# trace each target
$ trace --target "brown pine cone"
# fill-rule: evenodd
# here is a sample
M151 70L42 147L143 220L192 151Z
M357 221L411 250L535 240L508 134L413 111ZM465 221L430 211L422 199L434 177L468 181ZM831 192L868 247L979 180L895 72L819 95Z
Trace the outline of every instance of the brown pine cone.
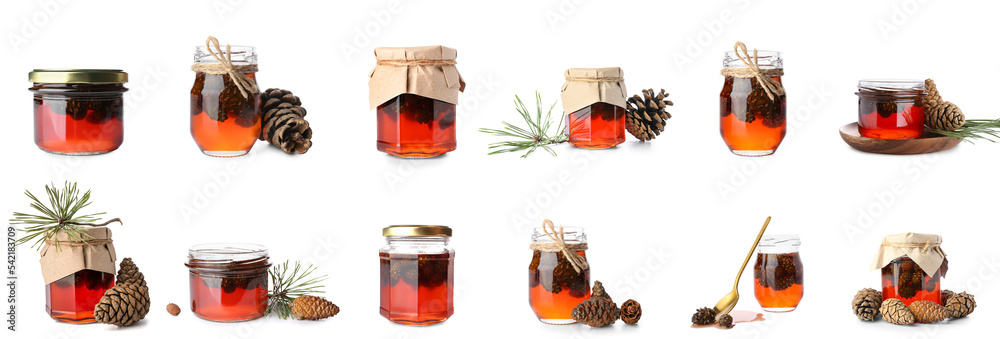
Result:
M882 315L883 319L891 323L899 325L907 325L912 324L915 320L915 315L900 299L892 298L890 299L884 300L880 308L880 312Z
M132 260L133 259L127 257L123 259L120 264L120 268L117 273L117 280L116 284L133 284L141 286L147 286L144 277Z
M882 293L874 289L868 288L858 291L852 302L852 307L855 314L861 321L874 321L879 314L879 309L882 303Z
M595 281L595 282L592 288L591 298L606 298L613 301L613 300L607 293L603 285L600 281Z
M932 129L946 131L954 131L962 127L965 123L965 117L960 108L956 105L950 102L945 102L934 107L929 111L925 111L926 117L925 124Z
M94 317L97 322L115 325L121 327L129 326L143 319L150 309L150 301L147 287L130 284L121 284L107 290L94 309Z
M260 140L264 140L278 147L288 154L296 153L304 155L312 145L311 139L312 131L308 123L304 118L307 112L301 105L301 100L291 92L283 89L271 88L261 94L261 100L263 119Z
M973 312L977 305L975 301L974 296L965 292L962 292L957 294L953 294L946 300L946 306L952 318L959 318L967 316Z
M934 79L925 79L925 90L927 93L924 98L923 102L925 110L925 112L929 112L933 108L938 105L944 103L933 80Z
M620 316L620 311L614 302L607 298L590 298L580 303L572 310L571 315L574 320L582 324L594 327L602 327L613 324Z
M950 312L943 306L935 302L924 300L919 300L911 303L908 307L914 316L914 321L920 323L934 323L942 321L946 319L950 316Z
M640 304L636 301L631 298L623 303L620 310L620 314L621 320L627 324L636 324L641 317L642 313Z
M641 141L646 141L654 139L664 130L666 121L672 117L670 113L666 111L666 106L673 106L672 101L665 99L670 95L663 89L656 95L653 89L644 89L642 92L642 97L635 95L627 99L626 110L626 130L631 134Z
M317 320L332 317L338 314L340 310L338 306L324 298L312 296L302 296L294 299L291 303L291 312L293 317L300 320Z
M720 316L719 323L720 327L725 328L732 328L734 325L732 316L728 314L726 314L721 317Z
M697 310L695 314L692 317L692 323L699 325L708 325L713 323L717 320L715 318L717 313L714 308L708 307L704 307Z

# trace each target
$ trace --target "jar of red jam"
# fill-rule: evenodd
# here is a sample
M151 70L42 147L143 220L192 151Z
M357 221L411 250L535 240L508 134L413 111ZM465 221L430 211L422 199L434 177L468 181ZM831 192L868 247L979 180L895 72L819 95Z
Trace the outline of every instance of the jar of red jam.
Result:
M724 141L732 153L741 156L765 156L773 154L779 146L786 134L786 94L782 83L783 69L783 59L781 53L776 51L763 51L753 50L752 54L748 52L744 44L738 42L733 51L725 52L721 74L725 77L720 97L720 132Z
M443 322L453 315L454 271L454 250L448 246L453 231L448 226L424 225L396 225L382 229L387 243L380 251L380 315L393 322L408 325L428 325Z
M106 69L37 69L29 73L29 80L34 84L29 90L33 92L34 112L35 143L41 149L51 153L67 155L91 155L107 153L116 150L123 143L123 93L128 90L124 85L128 80L128 74L120 70Z
M757 300L764 310L770 312L791 312L799 305L804 293L804 268L799 249L801 243L797 235L774 235L762 237L758 246L756 262L754 266L754 293Z
M245 155L250 151L260 136L261 128L260 96L256 81L257 63L257 53L255 47L226 45L223 49L214 38L210 38L206 45L197 47L194 54L194 64L191 69L196 72L195 80L190 93L190 129L193 139L204 154L217 157L232 157Z
M261 245L243 244L204 244L190 248L188 261L185 265L189 270L191 309L194 314L203 319L220 322L234 322L251 320L259 318L265 314L268 304L268 270L271 266L267 249Z
M865 137L880 139L910 139L919 137L924 133L925 115L923 104L925 93L925 86L924 81L916 80L861 80L858 85L859 108L858 120L859 133Z
M899 299L908 305L915 301L922 300L931 301L943 305L941 284L948 270L948 261L945 254L940 246L942 238L934 234L904 233L884 237L878 253L871 266L872 270L881 269L882 300L894 298Z
M591 292L590 277L590 270L585 253L588 247L587 236L583 228L573 227L556 227L547 219L543 227L534 229L530 248L533 252L531 261L528 268L529 303L536 316L542 323L559 325L576 323L571 314L575 307L590 297Z
M622 69L617 67L609 68L572 68L565 71L566 81L562 88L562 96L569 144L577 147L591 149L603 149L613 147L625 142L625 120L627 92L625 88Z
M370 107L376 109L377 131L377 149L394 156L406 158L427 158L439 156L457 149L456 132L456 112L459 93L464 91L465 84L456 67L457 50L442 46L399 48L375 48L377 64L370 76Z

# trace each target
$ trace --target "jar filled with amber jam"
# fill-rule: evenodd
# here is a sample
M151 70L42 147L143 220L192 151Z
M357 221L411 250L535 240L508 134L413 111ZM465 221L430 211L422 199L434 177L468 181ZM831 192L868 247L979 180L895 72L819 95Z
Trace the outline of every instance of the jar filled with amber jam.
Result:
M941 283L947 271L948 265L946 256L940 246L941 238L937 235L913 233L886 236L871 269L881 268L882 300L893 298L899 299L908 305L914 301L923 300L931 301L943 305Z
M115 150L123 144L124 124L124 115L123 94L128 90L124 85L128 80L128 74L120 70L82 69L37 69L29 73L29 80L34 83L30 89L34 97L34 133L36 146L47 152L68 155L91 155L107 153Z
M377 149L390 155L406 158L427 158L439 156L456 149L456 111L459 93L464 90L465 84L456 67L457 50L441 46L400 48L375 48L377 64L370 76L370 106L376 110L377 130Z
M190 299L192 313L203 319L219 322L234 322L251 320L259 318L265 314L268 304L268 270L271 266L267 249L261 245L243 244L204 244L190 248L188 261L185 265L189 270Z
M247 46L226 46L222 48L218 45L218 41L211 38L208 44L196 48L192 69L196 72L194 84L191 90L191 133L196 143L203 153L210 156L223 157L241 156L249 152L261 133L261 119L259 91L256 84L257 58L256 48Z
M391 322L408 325L429 325L443 322L453 315L454 271L454 250L448 246L453 231L448 226L423 225L398 225L383 228L386 244L379 252L380 262L380 314Z
M573 308L590 297L590 270L586 260L587 238L584 228L568 227L555 228L547 223L547 227L537 228L533 231L531 244L532 258L529 266L528 301L539 321L548 324L571 324L576 322L571 315Z
M781 80L783 72L783 60L779 52L754 50L752 54L746 53L746 47L738 42L736 50L725 53L722 73L725 77L723 88L720 95L720 131L724 141L733 153L742 156L762 156L774 154L786 133L786 108L785 95Z
M617 67L609 68L572 68L565 71L566 81L562 88L562 95L569 144L577 147L591 149L603 149L617 146L625 141L626 92L622 69Z
M924 133L925 115L923 104L925 93L925 85L923 81L917 80L861 80L858 85L859 108L858 119L859 133L864 137L880 139L908 139L920 137Z
M794 310L802 299L804 290L803 265L799 252L800 241L798 235L776 235L764 237L760 242L757 249L757 257L754 269L754 291L756 299L765 311L772 312L788 312Z
M107 291L115 285L116 256L111 236L111 230L105 227L88 227L73 235L63 231L57 232L52 240L47 240L41 251L41 259L42 273L47 285L45 286L46 310L52 319L69 323L95 323L94 313L95 307Z

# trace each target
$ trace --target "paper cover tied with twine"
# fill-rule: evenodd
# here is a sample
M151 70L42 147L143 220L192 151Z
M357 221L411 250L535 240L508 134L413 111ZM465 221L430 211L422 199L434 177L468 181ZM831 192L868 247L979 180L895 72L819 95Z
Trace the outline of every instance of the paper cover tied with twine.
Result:
M595 103L601 102L625 108L626 104L627 92L624 82L622 69L618 67L608 68L570 68L565 71L566 81L562 87L561 97L565 114L571 114Z
M47 241L41 250L41 256L40 263L45 284L50 284L69 275L85 269L106 273L115 274L116 253L111 238L111 230L105 227L96 227L80 229L82 241L74 238L67 233L63 232L56 233L53 239ZM56 238L59 244L57 249L55 243Z
M465 88L465 83L458 71L456 66L457 50L442 46L425 46L397 48L384 47L375 49L377 64L370 74L369 86L370 94L370 108L374 109L386 102L402 94L412 94L437 100L452 104L457 104L459 95Z
M928 276L933 276L940 267L942 277L946 274L948 265L946 255L940 246L942 239L939 235L914 233L905 233L885 236L879 249L869 269L874 270L880 269L890 264L892 260L905 255L915 262Z

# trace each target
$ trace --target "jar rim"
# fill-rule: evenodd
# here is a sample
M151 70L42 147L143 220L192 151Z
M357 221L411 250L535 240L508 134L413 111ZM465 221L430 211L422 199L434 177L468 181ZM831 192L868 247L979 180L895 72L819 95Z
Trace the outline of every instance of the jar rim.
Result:
M768 69L783 68L783 59L781 51L765 50L757 50L757 58L758 66L762 69ZM725 51L723 63L724 68L736 68L747 67L739 58L742 53L737 54L735 50ZM753 57L753 50L749 50L751 60Z
M775 235L766 235L762 237L758 247L768 247L791 246L801 246L801 241L798 234L777 234Z
M386 237L452 237L452 230L449 226L435 225L391 225L382 229L382 234Z
M189 257L199 259L222 258L236 258L240 257L249 258L255 258L267 256L268 252L267 248L262 245L245 243L208 243L191 246L189 249Z
M913 97L921 96L925 94L925 87L924 82L919 80L897 79L864 79L858 81L858 90L857 95L882 96Z
M29 81L36 83L66 83L101 84L128 83L128 73L120 69L84 69L62 68L40 68L29 72Z

